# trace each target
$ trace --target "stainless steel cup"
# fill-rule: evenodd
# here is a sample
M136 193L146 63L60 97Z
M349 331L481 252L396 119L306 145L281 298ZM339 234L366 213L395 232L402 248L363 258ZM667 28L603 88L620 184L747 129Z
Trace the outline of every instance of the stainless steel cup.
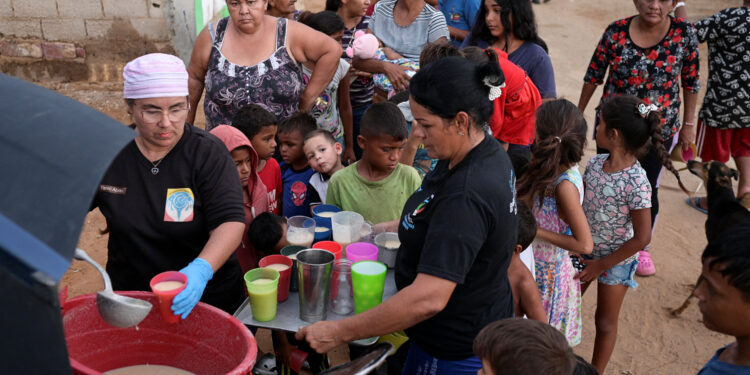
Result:
M329 297L330 281L333 264L335 258L334 254L326 250L318 249L308 249L297 252L297 267L299 286L299 295L300 319L307 322L314 322L322 320L326 318Z

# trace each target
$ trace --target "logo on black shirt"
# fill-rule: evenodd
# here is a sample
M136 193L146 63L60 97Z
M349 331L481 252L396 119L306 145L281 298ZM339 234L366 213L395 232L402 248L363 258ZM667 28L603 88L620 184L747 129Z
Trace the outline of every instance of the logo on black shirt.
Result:
M121 195L125 195L126 193L127 188L126 187L122 187L107 185L103 184L99 186L99 191L109 193Z
M414 228L413 219L424 211L431 200L432 200L436 194L432 193L422 202L418 205L412 213L404 216L404 220L402 222L403 227L407 230L410 230ZM421 191L421 186L420 189Z

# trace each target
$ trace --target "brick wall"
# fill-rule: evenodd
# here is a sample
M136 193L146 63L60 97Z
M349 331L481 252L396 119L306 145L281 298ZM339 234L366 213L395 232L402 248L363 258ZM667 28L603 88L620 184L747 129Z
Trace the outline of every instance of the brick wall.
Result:
M174 6L171 0L0 0L0 71L35 81L46 80L68 81L86 79L95 81L103 78L117 80L120 76L116 70L129 60L143 53L156 52L175 53L170 41L169 8Z

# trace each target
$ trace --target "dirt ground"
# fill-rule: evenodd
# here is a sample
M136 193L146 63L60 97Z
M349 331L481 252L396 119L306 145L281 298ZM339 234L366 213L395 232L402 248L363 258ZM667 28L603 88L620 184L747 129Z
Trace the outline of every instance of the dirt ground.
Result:
M731 342L732 338L708 331L702 324L700 314L695 303L688 308L680 318L672 318L665 309L679 306L688 294L699 273L700 267L699 257L706 242L703 227L706 216L684 204L685 195L677 187L675 177L665 173L660 193L661 211L651 247L657 270L656 276L637 279L640 287L628 293L621 314L618 342L606 374L695 374L717 349ZM584 73L593 50L608 23L635 13L632 1L622 0L553 0L549 3L534 6L541 34L548 44L555 69L558 95L577 103ZM66 83L53 85L52 88L100 110L123 122L129 121L121 97L121 83ZM106 262L107 235L99 235L99 230L105 226L104 219L97 210L88 215L80 239L79 247L86 250L99 262ZM61 287L68 286L70 296L94 292L103 287L100 278L90 266L74 261L61 283ZM576 353L590 360L593 348L596 291L593 287L584 297L584 328L582 344L575 348ZM738 5L740 1L718 0L688 0L688 9L692 20L700 19L724 8ZM681 175L688 188L694 190L699 187L699 180L684 170ZM599 89L585 113L589 123L593 124L593 110L601 93ZM706 69L706 48L702 45L701 70L705 83ZM269 350L266 333L261 333L260 341L262 349ZM336 363L345 359L346 353L339 352L333 359ZM594 145L591 141L587 147L587 158L594 154Z

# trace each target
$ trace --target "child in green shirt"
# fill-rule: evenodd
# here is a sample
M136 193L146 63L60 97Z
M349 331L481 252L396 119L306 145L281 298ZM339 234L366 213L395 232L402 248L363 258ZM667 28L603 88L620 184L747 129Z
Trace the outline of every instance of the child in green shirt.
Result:
M338 172L330 178L327 194L326 203L338 206L343 210L358 212L369 222L378 223L397 220L401 214L405 202L420 185L421 180L415 168L399 163L408 135L405 118L396 105L387 102L375 103L366 111L361 120L360 135L357 136L357 142L363 151L362 159Z

